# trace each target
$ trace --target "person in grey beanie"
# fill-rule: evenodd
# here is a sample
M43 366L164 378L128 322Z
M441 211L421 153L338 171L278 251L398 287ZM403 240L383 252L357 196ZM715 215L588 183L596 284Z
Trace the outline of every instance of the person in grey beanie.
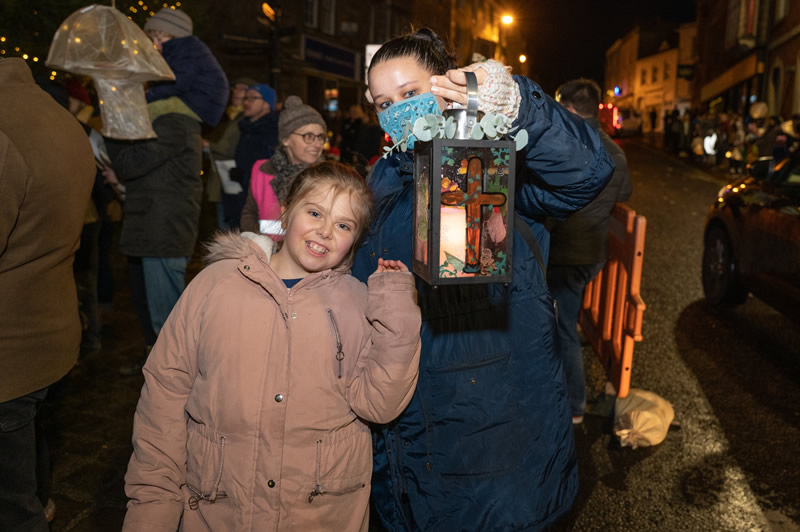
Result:
M278 121L279 145L270 159L257 162L253 169L247 199L242 213L240 225L241 231L259 232L268 234L278 241L281 235L280 222L281 206L285 200L294 177L305 168L323 159L323 148L327 139L327 126L321 114L314 108L306 104L297 96L289 96L285 102Z

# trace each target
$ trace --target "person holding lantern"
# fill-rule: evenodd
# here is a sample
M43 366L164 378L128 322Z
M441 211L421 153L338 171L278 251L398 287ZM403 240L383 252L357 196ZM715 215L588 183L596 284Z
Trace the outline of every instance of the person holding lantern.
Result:
M418 118L467 101L466 70L477 75L479 110L506 116L530 138L518 158L515 210L526 227L518 229L513 241L512 283L444 285L435 289L417 280L418 300L423 315L420 375L417 389L407 409L393 422L373 428L375 453L372 486L376 510L386 530L501 530L540 529L550 525L571 507L578 489L577 462L568 396L561 361L555 347L557 310L549 294L544 271L550 236L542 222L546 216L564 218L588 204L606 185L614 167L595 129L551 99L534 81L510 74L505 66L491 59L459 70L443 41L428 28L384 42L369 66L367 95L395 146L404 143L407 151L390 155L376 163L369 180L379 209L353 264L353 274L364 281L382 258L393 257L412 264L414 185L414 135L406 133Z

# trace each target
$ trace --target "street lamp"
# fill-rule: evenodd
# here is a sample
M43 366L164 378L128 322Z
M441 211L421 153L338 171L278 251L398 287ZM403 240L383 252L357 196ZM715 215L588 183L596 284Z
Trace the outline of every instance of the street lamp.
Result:
M525 54L521 54L519 57L519 62L521 63L525 63L527 59L526 55Z
M512 15L507 14L502 16L501 20L503 24L508 25L512 24L514 20Z

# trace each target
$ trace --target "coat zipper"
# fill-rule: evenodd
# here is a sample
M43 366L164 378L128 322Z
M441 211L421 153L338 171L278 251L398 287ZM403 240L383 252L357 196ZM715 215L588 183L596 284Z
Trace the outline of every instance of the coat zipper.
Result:
M336 358L338 362L338 378L341 379L342 377L342 362L344 358L344 353L343 353L341 340L339 332L332 310L328 309L328 313L333 329L335 337L337 350L336 354Z

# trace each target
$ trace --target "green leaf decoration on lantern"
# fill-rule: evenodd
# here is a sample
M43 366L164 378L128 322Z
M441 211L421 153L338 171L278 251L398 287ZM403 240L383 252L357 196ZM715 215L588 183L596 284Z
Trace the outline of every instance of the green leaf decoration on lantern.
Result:
M413 128L413 133L416 138L421 141L426 142L431 140L433 135L433 131L427 118L428 117L419 117L415 122Z
M495 118L497 115L490 114L486 114L480 121L480 126L483 131L483 134L488 138L492 138L497 135L496 122Z
M528 135L527 130L521 129L514 138L515 142L515 147L517 151L521 151L527 146L528 142Z
M452 139L455 135L456 130L457 126L453 117L448 117L445 123L444 132L445 138Z
M408 150L408 139L410 135L423 142L427 142L435 138L446 139L454 139L458 127L453 116L445 119L443 115L437 114L428 114L415 120L413 124L408 122L403 125L403 137L391 147L384 147L384 159L396 149L404 152ZM494 113L487 113L473 127L470 136L473 140L501 140L505 138L509 138L516 141L516 151L522 150L527 144L528 138L527 130L520 129L516 136L512 136L508 133L515 131L518 127L511 128L512 121L505 115Z

